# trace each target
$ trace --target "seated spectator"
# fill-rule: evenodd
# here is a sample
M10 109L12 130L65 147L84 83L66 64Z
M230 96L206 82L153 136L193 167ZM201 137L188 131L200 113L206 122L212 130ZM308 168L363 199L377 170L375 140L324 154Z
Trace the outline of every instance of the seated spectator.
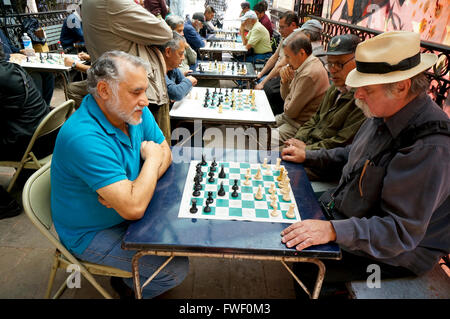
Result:
M359 44L355 52L356 68L347 75L345 85L356 88L355 95L356 103L368 118L360 128L351 145L332 149L306 150L295 161L324 171L343 170L338 188L325 193L321 198L330 220L307 220L293 224L282 232L282 241L286 246L301 251L310 246L332 242L338 243L342 250L342 260L323 261L326 269L322 291L343 291L347 282L368 279L368 265L376 265L382 280L401 277L422 275L430 271L439 261L441 257L450 254L450 182L450 120L440 107L433 102L427 94L429 82L423 73L436 63L437 57L430 53L420 53L420 34L411 32L398 31L382 33ZM314 284L312 279L317 272L317 266L295 263L293 271L303 277L306 287L311 288Z
M250 3L246 1L245 1L240 4L241 8L241 11L239 17L243 17L244 16L246 12L250 10Z
M210 6L206 6L205 9L204 13L205 21L203 25L203 27L200 31L200 35L205 38L215 33L216 29L217 28L213 25L212 20L213 19L215 14L215 10L214 8Z
M360 108L356 106L354 97L355 89L349 88L345 85L345 81L349 72L356 67L354 56L357 44L361 41L356 35L348 34L335 36L330 40L326 54L328 60L326 67L330 73L333 84L327 91L324 98L321 103L318 110L313 117L301 126L294 137L285 141L286 148L283 159L294 158L296 153L307 150L330 149L338 147L343 147L351 143L356 133L366 118ZM320 176L320 171L313 168L305 168L310 180L333 180L333 176L328 175L324 176Z
M161 18L161 19L165 19L167 14L168 14L168 8L166 3L165 0L144 0L144 8L145 8L151 13L155 16Z
M49 107L42 97L30 75L19 64L7 62L2 43L0 43L0 142L0 160L5 161L20 161L36 129L42 120L50 111ZM3 187L0 187L0 219L16 216L21 212L21 207L14 198L9 195ZM36 140L33 151L38 159L42 158L52 153L57 133L57 130L44 136Z
M268 30L270 37L271 39L273 34L273 29L272 24L269 18L266 13L267 8L266 7L266 3L262 1L254 5L253 9L255 12L257 16L260 23Z
M210 6L214 8L215 12L215 14L212 20L213 25L217 28L220 29L223 27L224 15L228 8L227 1L228 0L205 0L205 7Z
M198 53L198 49L204 47L206 44L206 40L200 36L199 31L203 28L203 24L205 21L204 13L198 12L193 14L192 19L187 21L184 25L184 35L188 44L189 44L192 49Z
M281 94L284 100L284 112L276 116L276 127L278 128L279 136L273 135L272 145L281 145L296 134L301 125L308 121L317 110L329 86L329 82L327 72L318 58L312 55L312 49L309 39L303 34L298 32L294 32L283 41L283 50L288 64L280 70L281 80Z
M77 47L85 47L82 25L82 18L80 14L82 5L80 1L79 9L75 10L64 20L60 36L60 41L63 48L66 53L73 54L77 54Z
M270 38L269 33L265 27L259 22L257 16L255 12L250 10L245 13L245 15L240 18L242 22L241 23L240 34L242 35L242 39L243 43L249 52L246 55L245 62L254 62L257 60L265 60L269 59L272 54L272 48L270 42ZM248 36L244 36L245 30L249 31L247 35ZM243 60L243 56L239 56L239 60Z
M287 11L281 14L279 22L279 31L282 37L282 38L275 52L269 59L259 74L258 72L257 78L260 82L255 87L256 90L264 89L265 92L274 114L275 115L283 113L284 107L284 102L280 93L280 69L287 64L284 58L284 53L282 47L283 40L289 36L298 26L299 20L297 14L292 11Z
M185 44L185 39L174 30L173 39L169 41L159 49L163 54L166 65L167 73L165 78L170 101L181 101L197 83L197 80L193 77L186 74L193 72L189 70L184 75L178 68L184 58Z
M180 66L178 67L183 74L190 70L194 70L196 66L197 62L197 53L191 48L187 42L185 42L185 47L184 58ZM170 27L174 31L175 31L182 36L184 36L184 20L180 17L175 15L171 15L166 17L166 22Z
M80 106L84 97L88 94L87 88L87 84L86 80L81 80L83 81L72 82L68 84L67 89L67 94L69 98L75 100L75 109L78 109ZM64 62L66 66L70 66L74 69L82 72L86 72L90 67L90 65L75 61L71 58L66 56ZM90 61L90 56L84 52L80 52L78 55L79 59L85 61Z
M171 164L172 158L170 148L147 106L149 102L146 93L149 83L147 75L150 65L140 58L121 51L112 51L105 53L96 60L88 71L88 89L90 93L83 101L81 106L62 127L58 136L53 155L51 169L51 201L52 215L56 231L63 244L78 258L85 261L107 265L131 272L131 263L136 251L125 250L121 248L121 243L130 221L142 218L153 195L158 181ZM152 298L181 283L188 272L188 258L176 257L143 290L143 298ZM140 280L146 281L167 258L159 256L143 256L140 263ZM123 280L127 286L128 293L132 293L133 278Z
M319 21L314 19L312 19L305 22L299 29L301 31L310 39L312 48L312 54L320 59L324 65L326 63L325 52L322 45L321 40L321 34L323 27Z
M35 84L38 90L47 104L50 105L52 99L54 88L55 83L55 79L53 74L49 72L43 72L31 71L33 72L28 72ZM22 48L22 50L14 46L10 41L0 29L0 41L3 45L3 49L5 56L5 60L8 61L12 57L17 60L22 60L27 59Z

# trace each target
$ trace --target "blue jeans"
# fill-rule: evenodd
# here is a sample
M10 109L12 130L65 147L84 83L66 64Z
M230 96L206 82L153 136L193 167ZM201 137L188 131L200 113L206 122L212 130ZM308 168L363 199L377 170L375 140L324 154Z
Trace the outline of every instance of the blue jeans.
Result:
M131 272L132 270L132 259L136 252L132 250L125 250L121 248L121 243L127 229L128 223L121 224L98 232L90 244L82 254L73 254L78 258L84 261L110 266ZM175 257L160 272L144 289L142 294L144 298L153 298L180 284L188 274L189 266L189 261L187 257ZM167 257L148 255L139 258L139 270L141 286L167 259ZM123 280L129 287L133 289L133 278L127 278Z
M244 62L255 63L256 60L266 61L271 57L273 53L271 52L267 53L261 54L247 55L246 57ZM239 56L238 59L240 61L244 61L244 56L242 55L243 56Z

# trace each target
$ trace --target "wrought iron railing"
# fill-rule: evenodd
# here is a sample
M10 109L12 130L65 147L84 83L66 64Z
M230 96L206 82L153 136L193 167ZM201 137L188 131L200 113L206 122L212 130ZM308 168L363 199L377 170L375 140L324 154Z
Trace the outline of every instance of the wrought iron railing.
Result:
M423 52L430 52L438 55L439 59L437 64L433 68L433 72L427 72L426 74L430 80L430 91L436 103L442 107L447 99L449 93L450 87L449 73L450 47L448 46L427 41L421 41L421 47ZM382 33L381 31L371 29L353 25L312 15L308 15L309 18L316 19L320 21L323 25L322 42L325 50L330 39L336 35L343 34L355 34L363 40L367 39Z
M70 13L64 10L62 11L54 11L33 13L15 14L5 14L0 17L0 26L2 30L7 36L14 45L20 48L21 44L20 38L24 31L22 23L25 18L30 17L36 18L40 22L40 26L44 28L53 25L57 25L62 24L64 20Z

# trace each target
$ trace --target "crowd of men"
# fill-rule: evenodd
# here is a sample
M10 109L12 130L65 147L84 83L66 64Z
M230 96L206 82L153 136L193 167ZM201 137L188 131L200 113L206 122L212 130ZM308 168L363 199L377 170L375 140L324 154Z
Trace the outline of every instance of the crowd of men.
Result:
M282 160L302 163L311 181L335 181L336 187L323 193L319 199L329 220L305 220L291 225L282 232L282 241L287 247L302 250L313 245L337 242L343 250L343 260L326 262L325 286L338 289L347 281L367 278L367 265L376 263L381 267L382 279L424 274L431 269L443 255L449 254L450 240L450 119L427 95L429 84L423 73L438 61L434 54L420 52L419 34L403 31L387 32L363 41L352 34L337 35L330 40L325 52L320 43L321 23L314 19L300 25L297 14L289 11L280 16L279 29L282 39L274 51L271 44L272 26L266 14L268 2L262 1L252 6L246 1L242 5L240 34L244 45L251 51L250 59L267 62L258 76L257 89L265 90L276 118L277 136L272 143L281 147ZM70 50L77 43L85 46L88 54L82 57L93 64L86 67L69 60L65 63L87 73L87 80L73 83L68 92L77 98L77 109L55 136L49 136L41 150L46 154L53 152L51 171L51 203L54 226L62 243L78 258L130 271L134 252L120 248L122 240L130 221L142 218L153 195L158 181L172 163L170 115L171 102L183 99L198 81L188 73L196 66L198 49L206 45L205 37L221 27L226 4L214 6L221 1L205 1L205 12L196 12L187 20L157 6L165 1L139 1L135 4L127 0L83 0L80 14L71 17L81 26L82 38L65 43ZM20 66L8 62L6 54L10 48L3 37L0 47L1 89L0 155L19 157L40 120L49 112L49 105L31 78ZM181 283L189 272L188 258L176 257L144 288L143 297L153 298ZM0 187L1 218L16 216L21 209L6 191ZM141 257L140 273L143 282L165 261L158 256ZM114 279L112 283L121 296L132 296L132 279ZM294 271L312 279L315 270L304 263L294 265ZM28 122L26 130L20 125Z

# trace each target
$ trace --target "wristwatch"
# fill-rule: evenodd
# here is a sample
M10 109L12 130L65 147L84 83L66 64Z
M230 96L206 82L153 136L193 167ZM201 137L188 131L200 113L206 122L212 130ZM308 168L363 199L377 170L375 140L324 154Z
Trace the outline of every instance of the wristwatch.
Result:
M72 68L76 69L76 62L73 62L71 66Z

